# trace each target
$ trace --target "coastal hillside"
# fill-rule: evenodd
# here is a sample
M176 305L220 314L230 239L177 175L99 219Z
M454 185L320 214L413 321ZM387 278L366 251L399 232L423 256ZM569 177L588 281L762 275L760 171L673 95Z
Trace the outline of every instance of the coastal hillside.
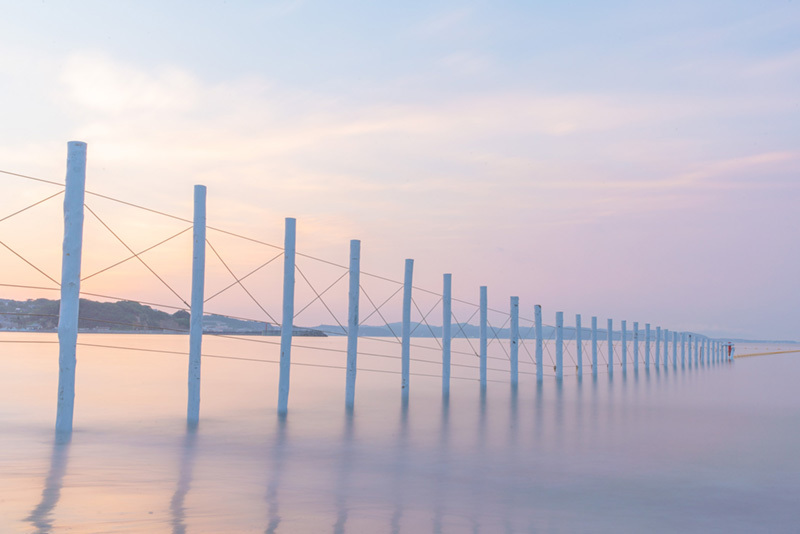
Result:
M133 301L101 302L80 298L79 331L87 332L188 333L190 314L182 309L170 314ZM60 304L58 300L41 299L30 299L23 301L0 299L0 331L29 331L52 332L57 330L59 309ZM244 320L214 314L203 317L203 329L205 333L218 334L261 335L280 335L280 328L267 322ZM325 337L324 333L316 329L302 328L295 328L292 335Z

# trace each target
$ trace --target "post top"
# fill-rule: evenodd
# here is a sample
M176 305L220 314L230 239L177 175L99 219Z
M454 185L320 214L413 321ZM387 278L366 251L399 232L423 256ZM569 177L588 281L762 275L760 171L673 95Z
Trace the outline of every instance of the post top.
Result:
M69 141L68 143L68 147L74 147L79 148L77 147L85 148L87 145L87 143L82 141Z

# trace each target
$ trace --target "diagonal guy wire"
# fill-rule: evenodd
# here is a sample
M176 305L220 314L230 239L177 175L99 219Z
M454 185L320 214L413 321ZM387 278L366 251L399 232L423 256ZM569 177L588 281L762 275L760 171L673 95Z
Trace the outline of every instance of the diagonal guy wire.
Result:
M245 292L251 299L267 316L275 325L279 324L241 282L241 281L233 272L217 251L213 246L207 238L206 242L213 252L237 283Z
M339 326L345 334L347 330L341 323L322 298L320 293L318 293L314 287L308 279L304 274L297 264L295 264L295 269L299 272L301 276L314 293L316 295L316 299L312 303L319 298L320 301ZM341 280L349 272L345 272L337 281ZM295 319L300 312L299 312L293 316ZM302 311L306 309L309 306L306 306ZM330 285L325 291L331 287Z
M397 335L388 323L380 311L380 307L384 305L400 291L404 288L402 286L379 306L376 307L374 303L364 288L360 286L361 290L367 298L375 311L365 318L359 325L359 326L363 324L367 319L375 313L377 313L387 327L394 336L398 343L402 343L401 342Z
M189 304L162 278L137 254L100 218L88 205L84 204L85 208L133 255L166 287L182 302L189 308Z
M137 253L126 258L100 270L96 272L86 276L81 279L81 281L84 281L95 276L113 268L132 259L134 259L137 255ZM139 252L138 255L143 254L171 240L176 238L191 229L193 228L191 226L177 233L172 236L165 239L160 242L153 245Z
M63 190L56 193L34 203L30 205L0 219L0 222L2 222L24 212L55 197L65 192Z
M60 285L56 280L40 269L33 264L6 244L0 240L0 245L4 246L7 249L27 264L44 276L53 282L58 286Z
M281 252L269 260L240 278L237 277L235 281L204 300L204 303L209 301L219 295L236 285L261 269L265 267L283 255L283 252Z
M439 346L440 350L442 348L441 344L438 338L433 331L431 326L427 321L427 316L434 311L442 301L444 299L440 298L428 312L427 314L423 314L419 307L416 303L412 297L412 302L417 310L420 316L422 321L427 327L432 336ZM412 336L414 332L419 326L419 322L416 327L411 331Z

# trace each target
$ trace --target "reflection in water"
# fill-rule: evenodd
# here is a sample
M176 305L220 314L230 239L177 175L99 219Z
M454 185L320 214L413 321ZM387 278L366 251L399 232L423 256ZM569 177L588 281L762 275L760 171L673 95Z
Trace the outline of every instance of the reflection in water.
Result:
M445 508L445 489L450 478L449 453L450 444L449 435L450 403L450 399L449 394L443 394L442 401L440 419L440 427L437 458L436 466L439 470L433 482L434 486L434 505L433 528L434 534L441 534L443 526L443 519Z
M191 485L196 452L197 432L197 425L187 425L187 429L182 444L178 483L170 502L170 510L173 534L185 534L186 530L185 519L185 499Z
M337 516L333 531L336 534L344 534L348 515L348 501L347 497L350 491L349 484L350 475L353 468L354 440L354 410L347 410L345 414L345 425L342 442L341 459L339 465L337 480L336 497Z
M134 448L125 449L124 434L91 433L91 448L83 441L54 441L30 472L47 474L39 500L42 474L34 480L36 494L11 516L27 524L0 531L47 532L72 526L67 522L88 518L98 503L124 502L125 510L103 524L84 527L85 531L171 531L175 533L220 531L219 525L229 520L229 531L297 532L533 532L618 531L619 510L631 524L619 530L702 532L689 512L699 508L719 519L722 499L748 514L747 527L764 517L742 505L745 483L755 485L768 474L782 492L769 496L774 517L787 518L782 499L800 494L799 486L786 475L800 468L784 450L799 443L797 433L764 423L780 419L747 400L731 384L746 389L747 384L723 380L734 375L728 364L704 361L700 370L688 361L686 368L643 367L612 376L523 382L517 387L455 388L449 397L433 391L402 405L395 395L369 392L379 403L357 413L321 406L293 413L290 429L286 419L277 418L274 429L247 415L255 440L245 436L233 442L228 433L238 427L206 425L165 441L136 439ZM165 482L153 481L147 500L130 499L130 490L150 474L127 475L145 462L129 460L140 451L150 454L145 460L175 473ZM760 416L758 431L780 439L762 440L772 456L752 460L742 453L755 439L739 431L751 410ZM82 489L58 503L69 460L70 484ZM719 404L701 402L724 395L738 403L725 417ZM90 461L96 452L114 459L122 468L109 472L109 463ZM668 525L652 527L657 518L673 512L676 518ZM153 501L159 504L146 525L142 516ZM142 523L119 526L133 516ZM728 528L733 519L721 522Z
M279 513L279 492L283 474L284 460L286 455L287 425L287 417L278 415L276 421L276 426L275 441L272 458L272 467L270 479L268 485L266 498L268 506L268 523L264 533L268 534L272 534L276 532L281 520Z
M395 454L395 458L396 462L393 470L393 487L394 511L391 517L391 532L394 534L401 532L400 527L403 511L405 504L405 493L404 489L408 458L408 427L409 407L408 398L404 397L401 404L400 427Z
M58 503L63 485L63 479L66 472L72 433L56 433L53 444L50 467L40 501L25 520L30 523L36 528L35 533L47 533L51 532L53 519L51 513Z

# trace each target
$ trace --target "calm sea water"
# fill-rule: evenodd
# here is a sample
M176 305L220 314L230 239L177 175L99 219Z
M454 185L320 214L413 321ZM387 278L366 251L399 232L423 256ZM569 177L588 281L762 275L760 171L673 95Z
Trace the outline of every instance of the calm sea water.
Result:
M78 362L75 432L69 442L58 442L53 434L57 377L57 344L0 343L0 532L353 532L800 532L800 353L738 359L735 363L633 372L566 378L561 386L550 376L537 388L533 374L523 374L517 393L508 386L504 353L495 345L486 395L480 394L474 357L457 355L450 401L442 400L438 364L413 362L410 404L402 406L398 373L359 371L355 414L348 416L344 409L344 370L300 365L293 367L289 417L281 421L276 415L277 365L235 359L204 358L200 428L188 433L185 426L186 356L102 347L113 346L185 352L189 340L180 336L82 335ZM276 345L207 337L203 353L237 358L276 359ZM345 362L342 353L297 347L294 361L339 367ZM359 365L387 372L399 369L398 359L363 355ZM388 356L400 354L395 344L362 339L361 351ZM345 340L305 338L299 345L340 350ZM54 336L4 334L0 341L56 340ZM791 346L738 347L738 353L797 349ZM412 358L437 360L436 350L414 349ZM455 349L470 352L463 339ZM521 364L524 373L533 372L531 364ZM434 347L434 340L414 340Z

